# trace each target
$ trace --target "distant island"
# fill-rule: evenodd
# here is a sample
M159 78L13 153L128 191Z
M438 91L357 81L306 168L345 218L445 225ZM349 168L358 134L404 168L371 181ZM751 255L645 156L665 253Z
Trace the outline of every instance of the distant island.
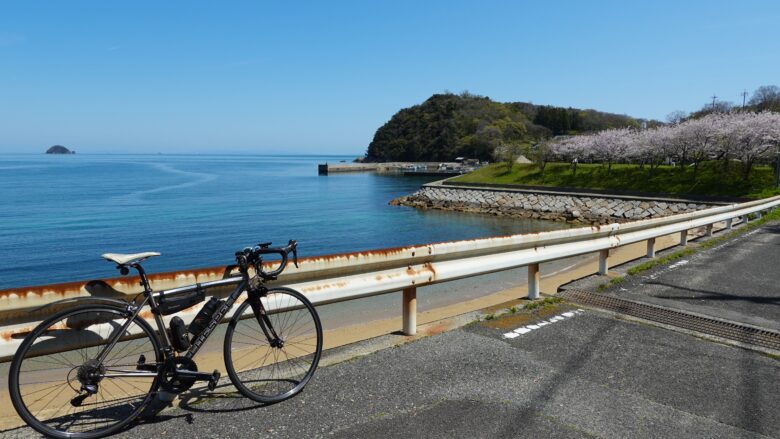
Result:
M55 145L51 147L46 151L46 154L75 154L75 151L72 151L65 147L61 145Z

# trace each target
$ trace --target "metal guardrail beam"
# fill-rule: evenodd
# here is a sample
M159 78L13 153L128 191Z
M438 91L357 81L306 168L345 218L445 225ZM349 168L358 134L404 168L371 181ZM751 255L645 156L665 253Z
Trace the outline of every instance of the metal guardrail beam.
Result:
M654 253L654 238L725 221L729 223L735 218L777 207L780 203L779 197L718 207L661 218L631 222L527 234L466 240L305 258L300 260L298 268L290 266L275 284L282 284L301 291L316 304L327 304L387 293L404 291L404 326L407 333L411 332L417 287L519 267L527 266L535 281L538 274L538 264L567 257L591 253L601 253L605 270L610 249L636 242L648 241L648 254ZM98 281L78 282L13 289L0 291L0 361L8 360L21 342L22 336L45 318L46 313L29 312L36 307L68 297L103 296L131 299L141 291L136 276ZM230 266L150 275L152 287L157 291L174 289L198 282L208 282L231 276ZM176 314L188 321L197 314L202 304ZM225 296L231 287L207 289L207 295ZM538 282L532 282L530 294L538 293ZM151 312L143 316L151 320ZM264 264L270 269L275 263Z

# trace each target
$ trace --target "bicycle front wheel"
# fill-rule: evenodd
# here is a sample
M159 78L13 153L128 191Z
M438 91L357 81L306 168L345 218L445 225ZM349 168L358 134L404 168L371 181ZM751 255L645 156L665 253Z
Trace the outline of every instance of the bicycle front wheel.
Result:
M150 400L158 385L157 366L161 360L161 352L158 339L149 325L138 317L128 322L132 316L127 310L111 306L89 305L60 312L40 324L25 338L14 357L9 372L9 390L14 407L23 420L34 429L47 436L61 438L97 438L116 432L133 420ZM109 344L116 339L116 345Z
M267 318L259 320L250 307L249 299L239 306L227 329L224 348L225 366L232 382L243 395L253 400L264 403L275 403L291 397L300 392L314 374L322 352L322 330L320 320L314 307L301 293L291 289L279 287L269 290L261 299Z

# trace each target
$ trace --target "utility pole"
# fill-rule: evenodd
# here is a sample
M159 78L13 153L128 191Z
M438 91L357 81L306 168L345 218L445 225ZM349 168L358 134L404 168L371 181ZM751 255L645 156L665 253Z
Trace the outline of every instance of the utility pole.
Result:
M739 94L742 96L743 100L742 105L742 109L744 109L746 101L746 97L748 94L749 93L745 90L744 89L742 93Z
M713 94L712 99L712 107L713 111L715 109L715 105L717 97L717 96Z

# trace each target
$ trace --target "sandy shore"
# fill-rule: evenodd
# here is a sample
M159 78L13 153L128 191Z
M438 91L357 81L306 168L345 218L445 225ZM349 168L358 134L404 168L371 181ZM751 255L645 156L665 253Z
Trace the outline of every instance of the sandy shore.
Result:
M429 335L450 329L451 324L447 322L447 318L493 307L506 307L527 297L527 290L525 278L517 276L514 286L471 299L418 312L417 320L419 325L428 325L416 337ZM402 325L400 305L392 318L382 318L356 324L350 324L337 316L331 319L323 318L323 326L330 329L324 332L324 348L328 349L399 331ZM556 293L558 287L574 280L598 272L598 261L594 254L575 258L575 262L544 273L545 265L542 266L541 290L543 294L552 295ZM200 370L219 370L226 376L222 355L222 342L224 329L217 329L202 350L195 358ZM11 404L7 388L7 380L9 363L2 363L0 367L0 431L22 425ZM646 242L641 242L614 249L610 259L611 265L617 265L646 256ZM679 234L673 234L656 239L656 250L662 250L679 244ZM385 307L382 314L387 315L388 311ZM392 299L400 304L398 297ZM328 320L334 320L333 324L329 324Z

